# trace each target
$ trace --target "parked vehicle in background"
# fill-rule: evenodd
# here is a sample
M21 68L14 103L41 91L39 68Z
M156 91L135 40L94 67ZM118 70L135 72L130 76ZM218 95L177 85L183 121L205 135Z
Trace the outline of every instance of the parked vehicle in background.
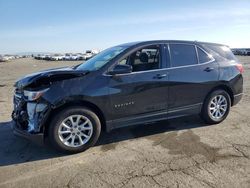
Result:
M87 50L85 54L79 53L67 53L63 55L64 54L38 54L33 56L35 59L40 60L44 60L59 61L61 60L70 61L87 60L96 55L96 54L100 52L97 50Z
M85 54L83 56L85 61L86 60L87 60L91 58L100 52L99 50L86 50Z
M84 54L78 53L77 55L76 53L77 59L78 60L86 60L84 58Z
M42 55L38 54L33 56L35 58L33 59L41 60L41 56Z
M234 54L235 55L241 55L246 56L250 55L250 49L248 48L236 48L232 49L232 51Z
M19 55L11 55L7 54L5 55L0 55L0 62L4 62L9 61L14 59L25 58L28 56L21 55L23 56Z
M15 59L15 56L13 55L4 55L4 59L7 61Z
M90 59L93 55L91 52L92 51L85 51L87 52L83 55L83 59L86 60Z
M46 56L47 55L42 55L40 56L42 60L45 60Z
M81 56L78 54L72 54L71 59L71 60L76 61L81 59Z
M227 46L219 44L200 42L161 40L163 41L151 41L122 44L105 50L86 62L74 67L61 68L39 72L26 76L15 83L14 106L12 117L14 121L13 130L15 134L41 142L47 137L54 147L64 152L73 153L84 151L96 143L102 130L107 131L126 126L153 122L161 120L197 114L208 124L216 124L222 122L228 115L231 107L237 104L242 99L243 87L242 66Z
M58 61L63 60L64 56L65 55L58 54L54 54L56 55L52 55L50 59L50 60L54 61Z
M51 59L51 55L50 54L46 54L44 58L44 60L50 60Z
M63 57L64 60L73 61L81 60L85 60L84 57L84 55L80 54L65 54L64 59Z
M0 55L0 62L5 62L9 60L4 56Z
M67 60L65 61L69 60L68 61L72 60L72 54L66 53L64 57L63 56L63 60Z

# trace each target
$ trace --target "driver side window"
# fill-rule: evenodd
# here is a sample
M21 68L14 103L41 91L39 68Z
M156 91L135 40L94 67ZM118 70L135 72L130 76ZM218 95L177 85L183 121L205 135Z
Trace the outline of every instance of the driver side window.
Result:
M153 46L149 46L136 51L132 53L128 56L119 62L118 64L122 65L127 64L127 65L131 65L133 69L133 72L137 72L150 70L159 69L160 67L160 46L158 45L151 45Z

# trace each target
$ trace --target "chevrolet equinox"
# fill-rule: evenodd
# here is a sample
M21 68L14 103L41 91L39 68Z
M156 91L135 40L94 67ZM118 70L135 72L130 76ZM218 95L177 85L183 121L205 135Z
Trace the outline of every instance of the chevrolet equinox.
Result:
M232 53L228 46L213 43L184 41L170 41L163 40L159 41L136 42L119 45L105 50L89 60L77 66L52 69L28 75L15 83L14 110L12 114L13 122L12 126L14 134L42 143L46 137L54 147L64 152L73 153L84 151L96 143L102 130L109 131L113 129L131 125L144 124L161 120L197 114L208 124L216 124L222 122L227 116L231 107L239 102L242 97L243 87L242 66Z

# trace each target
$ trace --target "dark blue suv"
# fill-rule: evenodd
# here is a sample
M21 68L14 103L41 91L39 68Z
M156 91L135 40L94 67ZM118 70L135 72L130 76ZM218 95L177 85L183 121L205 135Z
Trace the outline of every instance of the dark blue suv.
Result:
M141 124L172 118L190 115L199 114L206 123L211 124L219 123L227 117L231 107L239 102L242 96L243 88L243 80L242 76L243 68L227 46L219 44L201 42L160 40L122 44L105 50L89 60L77 66L48 70L28 75L15 83L14 110L12 116L14 121L13 128L15 134L40 142L47 137L55 147L61 151L73 153L83 151L95 144L102 130L109 131L113 129L130 125Z

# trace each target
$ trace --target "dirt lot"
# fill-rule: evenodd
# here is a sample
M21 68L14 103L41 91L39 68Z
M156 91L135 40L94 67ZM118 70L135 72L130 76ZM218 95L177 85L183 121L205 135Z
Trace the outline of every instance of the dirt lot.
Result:
M77 64L78 62L47 62L28 59L21 59L6 63L0 63L0 154L0 187L119 187L241 187L250 187L250 68L250 57L238 57L244 64L245 95L240 104L232 108L230 115L224 122L218 125L207 126L197 117L192 117L161 122L149 125L139 126L116 130L108 134L102 134L99 143L94 147L83 153L68 156L60 154L48 147L37 146L23 139L13 136L10 126L12 105L13 82L22 75L47 68Z

